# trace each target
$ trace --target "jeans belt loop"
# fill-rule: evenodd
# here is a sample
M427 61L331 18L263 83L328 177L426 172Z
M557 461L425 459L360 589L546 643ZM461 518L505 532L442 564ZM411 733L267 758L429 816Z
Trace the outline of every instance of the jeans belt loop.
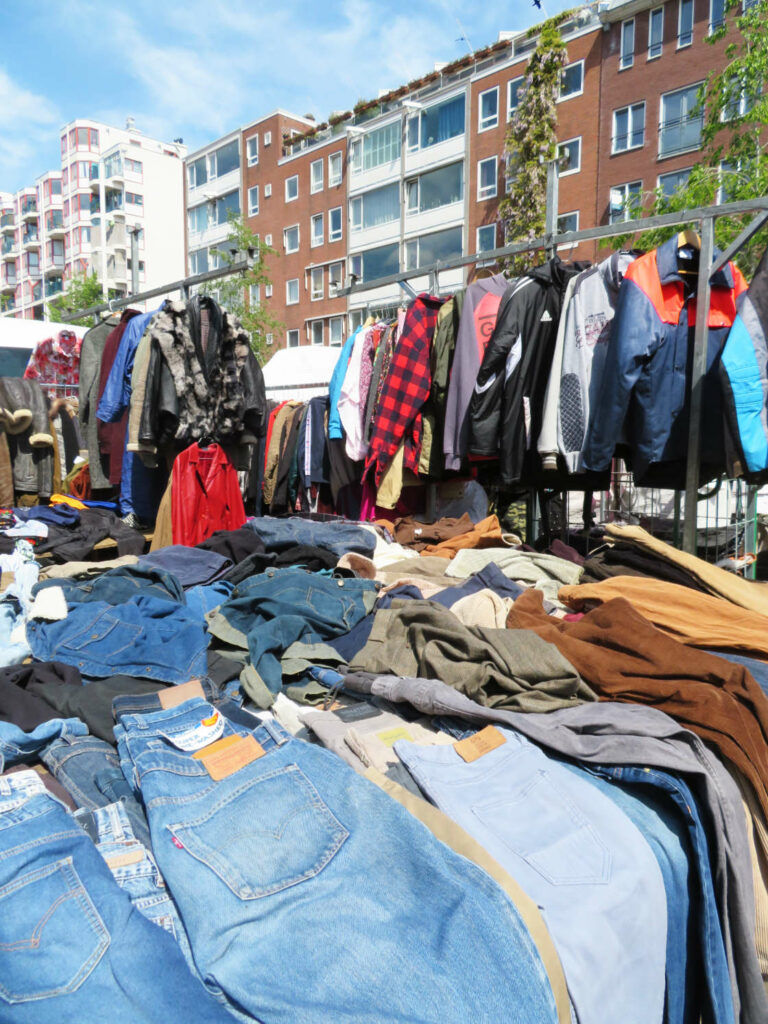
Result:
M284 730L275 727L275 724L268 719L264 719L261 723L266 730L267 730L277 746L283 746L291 737L285 734Z

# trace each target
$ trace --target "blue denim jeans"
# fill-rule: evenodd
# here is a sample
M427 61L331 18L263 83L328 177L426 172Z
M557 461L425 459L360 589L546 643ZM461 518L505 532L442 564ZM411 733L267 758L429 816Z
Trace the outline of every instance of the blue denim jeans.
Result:
M254 530L264 544L267 551L280 551L295 545L306 545L327 549L339 557L348 552L356 552L370 557L375 549L376 538L370 530L350 522L316 522L296 517L286 518L261 517L247 521L246 526Z
M70 738L87 735L87 726L80 719L74 718L65 719L53 718L38 725L30 732L25 732L17 726L9 722L0 721L0 773L11 766L37 759L50 744L62 737Z
M91 810L82 809L74 813L75 819L96 845L117 883L129 896L134 907L145 917L171 934L178 943L190 969L196 972L188 940L174 903L152 853L136 838L123 803L113 803Z
M63 590L69 606L81 603L101 601L111 605L119 605L140 595L179 604L185 604L184 592L178 580L169 572L158 567L137 564L113 568L96 577L81 579L66 578L45 580L37 584L33 592L52 587L58 587Z
M641 1024L662 1020L664 1008L667 918L664 886L658 864L640 832L612 802L512 730L499 729L506 742L472 762L465 762L452 745L425 747L401 740L393 747L421 789L440 808L480 842L538 904L561 958L569 992L579 1020L596 1024Z
M116 730L121 757L143 797L151 827L154 853L179 909L202 977L218 985L237 1006L270 1024L349 1021L416 1021L427 1024L468 1019L486 1024L545 1024L556 1020L555 1002L540 956L512 901L483 871L439 842L406 810L328 751L293 738L271 720L251 732L264 754L215 782L189 746L215 709L206 701L194 700L155 715L123 716ZM224 720L224 736L247 731Z
M245 709L223 691L217 691L209 679L205 677L199 680L206 700L231 721L242 725L248 732L260 724L260 719ZM113 699L113 711L115 719L119 722L123 715L142 715L151 714L163 710L158 694L145 694L143 695L122 695Z
M375 601L376 584L370 580L326 577L297 568L270 569L239 584L209 624L209 631L223 641L249 647L251 664L272 694L279 692L282 682L280 658L286 648L296 641L315 643L349 632L371 609Z
M18 1024L38 1024L41 1020L69 1024L109 1019L110 1024L135 1024L137 1020L160 1023L183 1020L220 1024L232 1019L190 971L174 938L141 915L112 876L102 856L68 811L47 793L38 775L31 770L0 779L0 1019Z
M146 849L151 847L149 830L144 812L124 777L117 752L105 741L92 736L62 736L41 752L41 759L49 770L71 795L80 808L94 810L118 802L122 804L135 837Z
M7 597L0 601L0 667L6 667L20 663L31 654L30 645L25 641L11 641L11 635L14 629L24 621L24 615L17 597Z
M702 820L697 801L688 785L678 776L658 769L629 766L593 766L592 770L608 779L630 784L635 789L642 791L650 790L653 794L670 800L686 827L691 851L690 869L694 882L694 898L692 904L705 986L697 985L699 999L709 1008L702 1016L716 1024L726 1024L735 1018L728 964L713 877L713 868L710 858L708 835Z
M667 805L648 788L640 793L637 787L626 786L592 771L564 761L563 766L598 789L616 804L639 829L655 856L662 875L666 895L667 923L665 1024L699 1024L702 1010L698 940L695 925L696 883L685 826L671 805Z
M202 622L185 607L152 597L139 596L115 606L99 601L74 606L64 620L52 622L34 619L27 624L27 637L36 660L44 661L57 660L77 667L84 676L104 677L122 674L177 684L204 674L206 669L206 653L209 641Z

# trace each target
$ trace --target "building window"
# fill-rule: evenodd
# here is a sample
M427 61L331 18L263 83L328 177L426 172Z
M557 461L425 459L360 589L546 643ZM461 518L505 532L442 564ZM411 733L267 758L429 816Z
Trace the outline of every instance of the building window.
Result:
M642 181L636 181L615 186L610 189L609 200L609 222L613 223L631 219L641 213L642 199Z
M717 204L733 201L737 198L734 194L734 187L736 183L736 178L740 173L740 166L739 162L733 163L722 161L719 166L719 171L720 185L718 191Z
M332 346L341 346L343 342L343 317L332 317L329 321L329 344Z
M299 247L299 224L284 228L284 248L286 253L292 253L298 251Z
M343 286L344 272L344 263L341 261L333 263L329 267L329 297L334 297L337 290Z
M249 216L256 216L259 212L259 186L255 185L248 189L248 212Z
M271 298L273 295L273 284L269 283L265 285L265 298Z
M443 261L462 255L462 228L458 226L405 241L405 270L411 270L432 264L439 260Z
M188 164L187 171L189 188L193 188L198 187L206 183L208 179L207 174L207 164L205 156L198 159Z
M401 149L401 127L399 120L368 133L361 139L353 139L350 145L350 166L353 172L366 171L399 160Z
M265 236L265 244L268 246L272 246L272 234L268 232Z
M686 185L690 176L691 168L679 170L658 176L658 187L666 198L671 198L680 189Z
M291 279L286 281L286 305L297 304L299 301L299 278Z
M678 0L679 4L678 29L678 34L677 49L691 45L693 41L693 23L694 17L693 0Z
M356 283L373 280L380 277L398 273L400 268L399 259L399 243L392 243L387 245L376 247L350 256L350 274L354 275L357 279Z
M321 213L311 217L311 246L315 247L323 244L324 240L324 215Z
M496 248L497 228L496 224L491 224L478 227L476 234L476 251L479 253L491 251Z
M710 0L709 17L709 35L724 27L725 23L725 0Z
M584 61L580 60L564 68L561 75L559 100L563 100L583 94L584 76Z
M324 188L324 167L322 158L312 162L310 166L310 171L311 185L310 190L312 194L320 191Z
M319 300L324 297L324 272L323 267L316 267L311 269L310 274L310 297L312 301Z
M727 82L727 93L723 109L720 115L720 121L725 122L732 121L744 116L751 110L758 97L749 95L743 83L738 76L731 76Z
M264 145L265 147L271 145L272 139L272 131L265 131L263 137Z
M220 225L227 223L231 214L236 217L240 212L240 194L238 189L227 194L216 199L215 204L216 215L215 222Z
M407 144L409 152L424 149L464 134L465 110L465 95L462 94L427 108L409 119L407 125Z
M208 249L200 249L195 251L191 251L189 255L190 273L194 275L207 272L209 268L208 263Z
M558 216L557 233L562 234L578 231L579 227L579 211L569 212Z
M463 200L463 160L426 173L417 178L406 183L407 209L409 213L421 213Z
M698 101L699 85L691 86L662 95L660 105L659 156L663 157L700 147L703 116Z
M274 337L273 333L269 332L265 336L266 345L269 347L273 346L274 341Z
M375 227L398 220L400 216L400 190L397 182L372 190L352 198L349 203L350 219L350 230L355 231Z
M342 207L341 206L330 209L329 213L329 225L328 242L340 241L342 237Z
M143 165L141 161L136 160L126 157L124 161L125 171L127 176L133 176L133 180L141 180L143 175Z
M342 179L343 168L342 153L338 152L328 155L328 181L329 187L337 186L341 183Z
M293 330L287 330L287 348L299 347L300 343L300 331L297 329Z
M632 149L642 147L644 142L645 103L641 102L628 107L620 108L614 111L613 120L612 153L616 154Z
M324 324L322 320L316 320L311 322L311 341L312 345L324 345Z
M523 88L525 80L524 76L520 76L509 81L507 88L507 120L510 120L517 108L523 92Z
M497 86L479 94L478 131L482 132L498 126L499 100L499 88Z
M581 147L581 137L562 142L558 145L559 175L560 177L580 171Z
M204 203L188 210L188 230L190 235L201 233L207 229L208 223L208 204Z
M632 66L634 62L635 34L635 20L633 18L621 22L621 35L620 70L624 70Z
M477 197L479 201L496 197L498 189L497 186L497 157L495 156L478 161Z
M257 284L249 286L249 301L250 307L257 307L260 303L260 285Z
M247 149L247 163L249 167L258 164L259 152L259 136L256 134L247 139L246 145Z
M238 140L235 139L214 151L209 156L209 175L211 179L221 177L235 170L239 169L240 162L239 147Z
M290 202L295 200L298 198L299 190L299 184L298 175L294 175L286 179L285 184L285 201Z
M654 59L662 55L663 43L663 32L664 10L663 6L650 11L649 22L648 55L648 59Z

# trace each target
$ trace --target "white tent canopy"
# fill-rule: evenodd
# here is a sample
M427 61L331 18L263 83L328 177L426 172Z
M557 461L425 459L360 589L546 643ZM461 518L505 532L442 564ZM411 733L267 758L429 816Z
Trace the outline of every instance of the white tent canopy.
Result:
M329 383L341 351L338 347L303 346L280 350L264 365L263 370L267 398L280 401L295 399L304 400L327 393Z
M87 331L88 327L36 320L19 319L8 317L0 317L0 376L22 376L30 356L38 343L48 338L57 336L62 329L72 331L81 339Z

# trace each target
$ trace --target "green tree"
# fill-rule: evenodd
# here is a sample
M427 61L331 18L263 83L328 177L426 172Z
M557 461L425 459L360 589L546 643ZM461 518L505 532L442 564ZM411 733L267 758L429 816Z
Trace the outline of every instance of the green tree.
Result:
M540 25L538 42L529 62L520 99L507 131L505 146L508 174L513 180L509 194L499 203L499 216L504 228L505 243L529 240L542 236L545 230L547 163L556 157L557 101L563 68L567 60L566 49L557 26L567 13ZM514 274L524 273L538 262L537 253L531 252L507 258L505 267Z
M747 200L768 195L768 159L765 130L768 125L768 96L763 90L768 78L768 34L765 30L768 0L759 0L741 15L742 0L726 0L726 18L724 24L706 40L714 45L724 38L728 40L725 50L726 64L721 70L711 72L699 93L699 108L693 115L702 117L702 153L687 182L668 197L659 188L645 197L645 212L652 214L680 211L723 201ZM734 259L749 279L768 245L768 228L757 233ZM737 217L721 217L716 221L715 240L719 248L726 248L752 218L753 213ZM645 249L653 248L676 233L680 226L644 232L634 238L634 244Z
M94 272L90 275L74 275L68 282L66 291L47 303L47 318L55 322L86 326L93 326L95 322L94 316L77 319L73 319L71 314L77 311L99 305L103 300L102 286Z
M219 253L222 266L228 267L242 260L249 250L253 253L253 262L251 268L201 287L201 293L213 295L221 305L238 317L250 335L252 349L261 364L269 357L265 335L283 330L284 325L272 315L263 302L265 287L271 283L266 264L266 258L278 255L275 250L268 246L246 225L242 216L230 213L229 219L230 230L227 241Z

